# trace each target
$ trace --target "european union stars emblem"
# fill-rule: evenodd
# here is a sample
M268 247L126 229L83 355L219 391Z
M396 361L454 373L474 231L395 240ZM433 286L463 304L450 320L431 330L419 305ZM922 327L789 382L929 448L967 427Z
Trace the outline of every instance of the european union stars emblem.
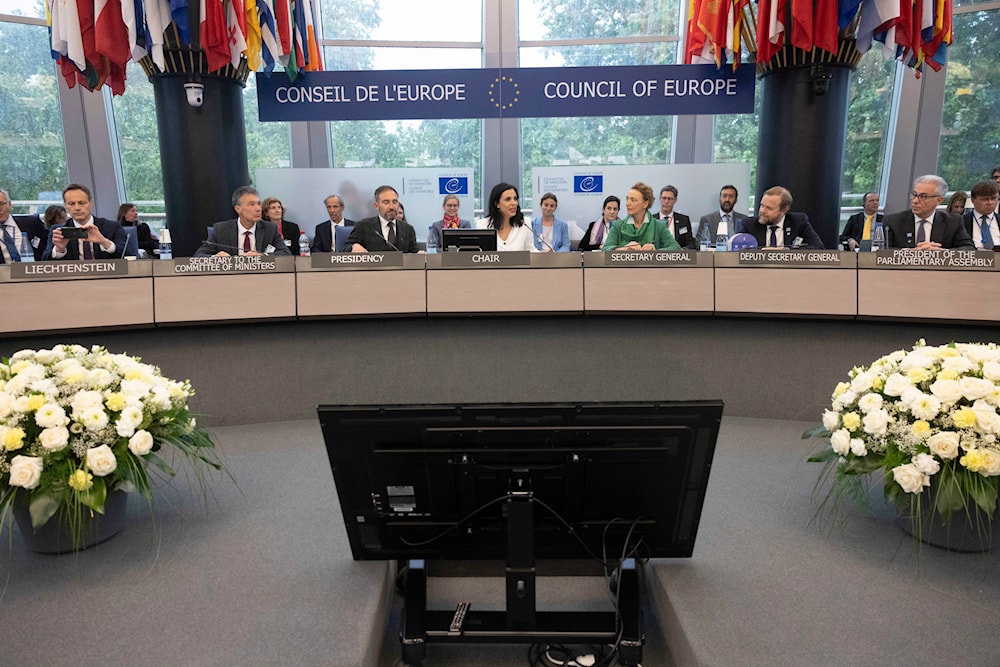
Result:
M504 110L512 108L519 100L519 85L510 77L505 74L495 78L494 82L490 84L488 93L490 101L497 108ZM503 86L509 86L509 91L507 96L510 100L504 103Z

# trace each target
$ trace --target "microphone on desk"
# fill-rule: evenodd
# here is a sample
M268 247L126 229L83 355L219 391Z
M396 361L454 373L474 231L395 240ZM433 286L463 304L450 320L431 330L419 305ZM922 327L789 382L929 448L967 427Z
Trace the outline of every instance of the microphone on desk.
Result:
M385 243L391 247L394 251L401 252L399 248L394 244L388 240L385 236L381 234L381 230L378 231L380 231L380 235Z
M549 251L555 252L553 247L545 240L541 233L533 232L536 239L539 241L549 249Z

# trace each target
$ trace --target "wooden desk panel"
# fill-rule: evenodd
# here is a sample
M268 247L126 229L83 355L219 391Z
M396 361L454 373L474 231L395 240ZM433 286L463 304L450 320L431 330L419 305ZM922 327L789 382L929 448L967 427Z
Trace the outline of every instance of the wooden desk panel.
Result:
M296 274L298 313L299 317L367 315L389 314L396 315L425 315L427 307L427 290L424 270L403 270L377 271L325 271L303 272Z
M155 277L155 300L154 319L157 324L163 324L281 318L295 318L295 273L248 273L237 274L170 276Z
M889 269L862 269L858 273L858 315L864 317L920 319L943 319L963 321L997 322L1000 317L1000 273L989 271L908 270L899 268Z
M754 314L840 316L855 317L857 313L857 273L855 269L840 270L797 268L771 268L746 267L716 269L715 275L716 297L716 312L722 314Z
M650 312L673 313L711 313L714 309L714 289L713 272L711 268L676 268L654 267L608 268L584 268L584 279L585 311L590 312Z

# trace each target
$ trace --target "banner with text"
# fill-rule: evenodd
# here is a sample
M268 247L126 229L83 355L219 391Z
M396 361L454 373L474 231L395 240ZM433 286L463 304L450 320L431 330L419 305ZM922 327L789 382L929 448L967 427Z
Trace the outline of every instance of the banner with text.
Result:
M712 114L753 113L754 101L754 66L747 63L734 72L729 68L718 69L713 65L687 65L430 70L344 71L307 72L293 83L285 77L256 74L260 121L382 120L456 118L505 118Z

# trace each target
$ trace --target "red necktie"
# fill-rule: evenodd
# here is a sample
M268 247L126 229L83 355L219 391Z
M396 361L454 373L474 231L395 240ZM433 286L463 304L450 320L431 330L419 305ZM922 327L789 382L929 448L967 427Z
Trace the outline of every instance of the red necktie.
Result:
M245 254L251 251L250 231L245 231L244 234L243 253Z

